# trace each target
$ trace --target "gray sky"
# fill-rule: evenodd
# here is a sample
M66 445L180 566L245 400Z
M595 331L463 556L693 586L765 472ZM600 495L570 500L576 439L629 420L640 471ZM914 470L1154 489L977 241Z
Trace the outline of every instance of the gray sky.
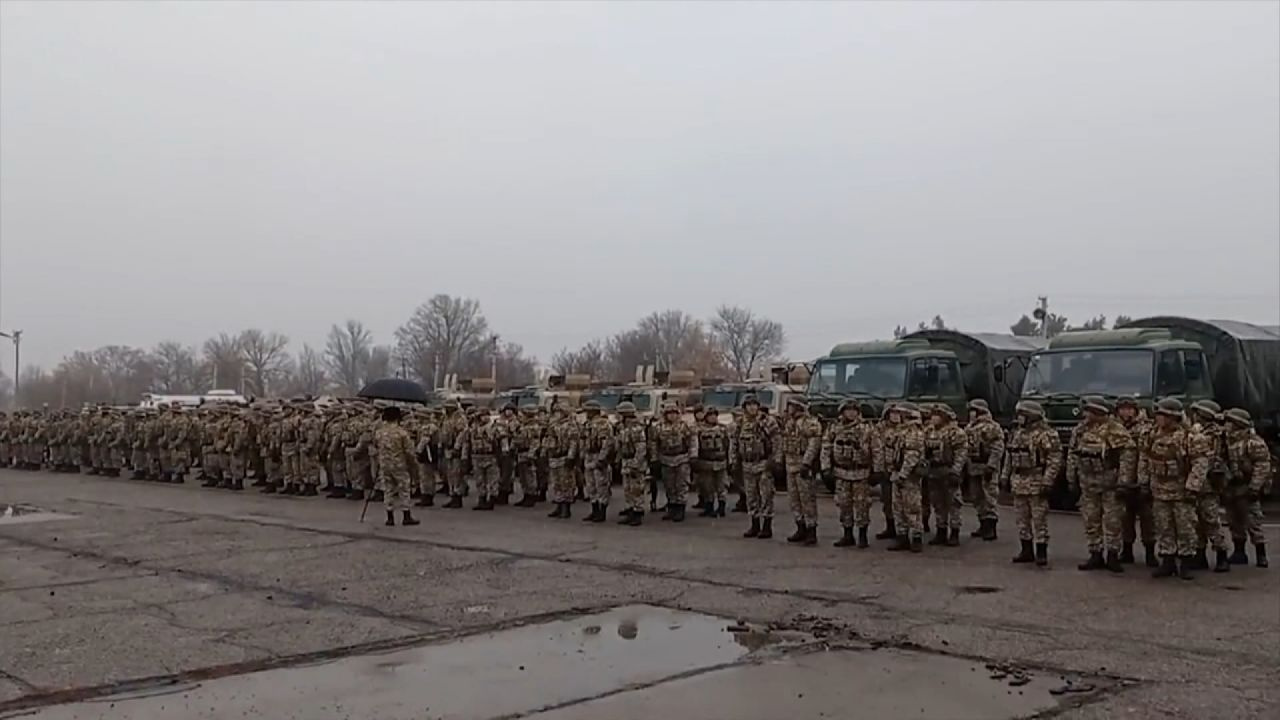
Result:
M52 364L69 351L114 342L146 347L166 337L194 343L215 332L260 325L319 345L330 323L356 316L385 343L415 305L437 291L477 297L495 328L545 361L554 350L622 329L650 311L674 306L704 317L720 302L743 303L786 324L794 357L811 358L841 340L874 338L939 312L962 329L1002 330L1043 293L1067 316L1170 313L1276 323L1280 309L1280 3L1241 3L590 4L3 2L0 16L0 328L25 327L24 360Z

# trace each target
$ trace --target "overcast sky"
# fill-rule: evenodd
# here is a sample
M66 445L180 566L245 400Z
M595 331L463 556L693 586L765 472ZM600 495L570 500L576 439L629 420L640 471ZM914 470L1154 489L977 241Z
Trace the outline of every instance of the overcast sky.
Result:
M196 343L216 331L257 326L320 345L329 324L351 316L367 322L381 343L429 295L442 292L479 298L493 327L545 361L555 349L619 331L650 311L674 307L705 317L720 303L742 303L786 324L792 357L810 359L842 340L875 338L938 313L965 330L1003 330L1043 294L1075 322L1094 314L1179 314L1280 323L1280 4L1274 3L607 3L6 3L0 4L0 328L25 328L24 361L52 364L74 349L116 343L149 346L164 338Z

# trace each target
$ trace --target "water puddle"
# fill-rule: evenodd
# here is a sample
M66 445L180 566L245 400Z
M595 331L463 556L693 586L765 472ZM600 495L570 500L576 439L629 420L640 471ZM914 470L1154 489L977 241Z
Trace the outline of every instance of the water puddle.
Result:
M8 525L25 524L48 521L71 519L75 516L49 511L35 506L24 504L8 504L0 503L0 525Z
M177 717L216 720L251 717L306 720L367 719L486 719L530 712L740 660L751 651L725 628L733 621L718 617L637 604L582 617L467 637L456 641L367 656L347 658L323 664L266 671L209 681L194 687L169 688L150 696L122 696L42 709L33 716L46 719L157 720Z

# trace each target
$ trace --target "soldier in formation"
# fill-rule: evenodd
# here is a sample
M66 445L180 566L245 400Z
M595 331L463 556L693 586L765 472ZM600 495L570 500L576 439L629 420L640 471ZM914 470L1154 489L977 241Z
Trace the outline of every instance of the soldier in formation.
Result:
M1057 434L1045 421L1044 410L1038 402L1023 399L1014 407L1019 423L1006 444L1007 459L1002 470L1002 485L1009 487L1014 497L1016 521L1021 549L1018 555L1013 558L1014 563L1034 563L1041 568L1047 566L1049 537L1048 520L1048 496L1061 468L1062 458L1061 444Z
M1158 566L1150 489L1139 485L1137 481L1137 463L1135 462L1128 477L1121 479L1118 485L1118 497L1123 507L1121 532L1123 541L1119 559L1123 565L1135 563L1134 544L1140 538L1144 547L1145 565L1153 568ZM1129 433L1138 457L1144 450L1153 425L1133 398L1120 398L1116 403L1115 415Z
M744 399L741 420L735 423L730 431L729 459L731 464L742 479L751 525L743 537L766 539L771 538L775 491L772 467L775 461L775 449L778 444L774 426L762 412L758 399L753 394Z
M791 509L796 528L795 533L787 538L788 542L812 546L817 544L816 468L821 448L822 429L819 421L809 413L806 403L798 398L791 398L788 402L788 416L783 426L780 446L783 464L786 470L787 486Z
M998 513L997 506L999 494L998 486L1001 466L1005 451L1004 431L992 417L988 404L985 400L978 398L968 402L969 420L966 428L968 455L967 472L979 527L971 533L971 537L979 537L985 541L997 540Z
M1067 453L1066 475L1069 489L1080 492L1080 509L1090 558L1078 568L1085 571L1105 568L1115 573L1124 572L1120 557L1122 515L1125 511L1119 497L1121 483L1131 483L1136 459L1133 441L1123 424L1111 416L1111 406L1104 398L1091 396L1083 399L1084 420L1073 429Z
M938 546L958 546L961 527L961 487L968 458L968 435L956 423L956 414L949 405L935 403L930 409L930 424L925 434L925 457L928 468L928 493L936 518L936 535L928 544Z
M843 536L833 544L837 547L857 546L860 550L869 547L868 535L872 497L870 483L873 474L884 462L876 453L877 447L872 426L863 420L859 402L846 399L839 408L839 419L824 432L821 448L821 467L824 473L831 473L835 481L835 494Z

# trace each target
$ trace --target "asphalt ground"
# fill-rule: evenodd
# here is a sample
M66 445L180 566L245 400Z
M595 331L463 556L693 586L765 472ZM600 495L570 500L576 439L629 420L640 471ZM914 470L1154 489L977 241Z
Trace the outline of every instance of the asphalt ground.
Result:
M830 547L838 529L830 499L822 499L819 547L792 547L782 540L790 525L781 494L776 538L746 541L744 515L713 520L694 517L677 527L649 515L641 528L582 523L583 504L569 521L547 519L547 506L480 512L425 509L420 527L384 527L378 506L359 524L360 503L0 469L0 508L19 504L23 513L0 522L0 717L275 717L696 717L859 716L859 706L881 718L903 717L918 699L921 717L1280 718L1280 570L1236 566L1227 574L1198 573L1194 581L1153 580L1145 567L1131 565L1123 575L1075 570L1086 554L1078 517L1053 513L1049 570L1009 563L1017 544L1007 508L996 543L969 539L971 515L960 548L927 548L921 555ZM417 664L424 674L350 680ZM1069 682L1092 690L1049 697L1047 686ZM257 688L259 707L243 707L243 683ZM993 680L1010 699L986 695ZM619 645L583 645L605 635ZM1006 686L1005 675L1031 684Z

